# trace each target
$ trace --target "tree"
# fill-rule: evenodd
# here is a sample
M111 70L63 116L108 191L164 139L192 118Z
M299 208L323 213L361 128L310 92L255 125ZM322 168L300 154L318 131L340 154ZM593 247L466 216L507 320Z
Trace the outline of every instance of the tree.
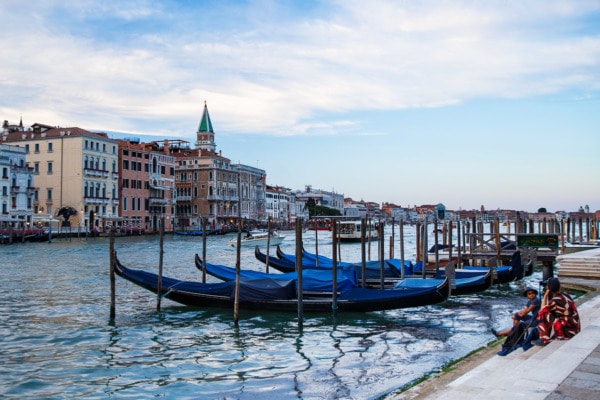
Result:
M68 206L67 206L60 208L57 212L56 217L62 217L63 221L62 226L65 227L70 226L70 222L69 221L70 217L71 217L78 214L78 212L75 208Z
M538 213L547 213L547 209L543 207L538 209Z

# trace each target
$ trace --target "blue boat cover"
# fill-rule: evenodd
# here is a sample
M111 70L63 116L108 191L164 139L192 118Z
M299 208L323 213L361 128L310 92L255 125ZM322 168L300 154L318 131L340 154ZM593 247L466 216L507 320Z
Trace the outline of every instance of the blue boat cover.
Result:
M332 270L327 270L305 269L302 274L302 284L303 290L319 292L331 292L332 288ZM297 281L297 272L283 273L268 273L250 270L240 270L240 278L247 280L256 280L265 279L283 281ZM358 286L356 274L354 270L337 270L337 292L343 292L351 288ZM221 265L206 263L206 272L211 275L226 281L234 281L236 278L236 272L234 268Z

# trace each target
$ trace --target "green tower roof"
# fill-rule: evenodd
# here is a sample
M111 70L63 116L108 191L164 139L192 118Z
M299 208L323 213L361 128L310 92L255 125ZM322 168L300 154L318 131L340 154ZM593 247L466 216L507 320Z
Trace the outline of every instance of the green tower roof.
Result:
M205 100L204 108L202 116L199 127L198 132L208 131L209 132L214 133L212 125L208 111L207 106Z

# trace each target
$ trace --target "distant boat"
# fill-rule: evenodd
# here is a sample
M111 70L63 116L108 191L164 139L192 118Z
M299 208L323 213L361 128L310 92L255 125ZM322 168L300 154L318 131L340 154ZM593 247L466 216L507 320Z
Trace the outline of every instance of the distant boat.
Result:
M196 236L201 236L205 233L201 230L193 230L189 231L175 231L175 234L179 235ZM221 231L218 229L212 229L206 231L206 235L215 235L219 233Z
M359 219L354 221L340 221L338 226L337 233L337 239L341 242L361 242L361 233L362 223ZM378 234L377 225L372 223L367 223L366 225L365 240L378 240Z
M245 247L263 246L267 246L267 241L270 246L276 246L282 243L286 236L280 235L277 231L273 231L270 235L267 231L250 231L241 237L240 246ZM237 238L234 238L230 240L229 239L228 244L233 247L237 247Z
M309 230L326 231L332 230L331 229L331 221L328 219L324 220L321 219L317 220L310 220L309 225Z

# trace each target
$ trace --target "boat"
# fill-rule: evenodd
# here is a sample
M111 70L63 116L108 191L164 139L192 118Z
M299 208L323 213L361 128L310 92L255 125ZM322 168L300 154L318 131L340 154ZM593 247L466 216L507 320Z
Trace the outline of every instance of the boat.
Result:
M284 253L278 245L276 252L277 257L269 257L269 265L281 272L295 272L296 258L297 257ZM319 255L319 262L317 263L316 258L311 254L303 250L302 267L305 269L315 269L317 268L331 270L334 262L330 259ZM365 269L366 279L369 280L380 279L381 275L381 265L379 261L375 260L366 261ZM362 263L337 262L338 269L347 269L356 271L358 277L362 277ZM383 273L384 278L398 278L400 277L395 270L389 267L384 260L384 268ZM266 263L266 255L257 248L255 250L255 257L261 262Z
M465 295L484 291L492 286L494 277L491 269L486 267L485 269L474 269L458 268L454 269L452 278L447 275L445 268L440 268L438 271L426 269L425 279L435 279L439 280L443 279L450 278L452 290L452 295ZM422 271L422 260L415 264L407 267L405 264L404 278L423 276ZM400 266L400 260L392 259L387 262L391 268L396 268L399 272Z
M244 247L263 246L267 246L267 242L271 246L276 246L282 243L286 236L281 235L276 231L272 231L270 235L268 231L248 231L241 237L240 242L240 246ZM233 247L237 247L237 237L236 237L228 241L228 244Z
M498 284L508 283L522 279L524 277L533 275L533 261L529 260L524 266L522 263L521 255L520 251L515 251L511 257L511 261L509 265L491 266L490 267L484 266L463 266L464 269L482 271L488 269L492 270L494 278L493 283Z
M415 307L435 304L445 301L449 294L449 282L446 278L439 286L433 287L386 290L354 288L338 293L334 307L332 296L327 297L320 293L316 296L307 295L302 297L302 308L304 312L331 312L333 308L338 312L366 312ZM239 309L248 309L262 311L298 312L299 300L296 293L297 280L281 281L273 279L239 279L238 303ZM187 306L234 309L236 282L204 283L180 280L162 276L160 294L166 298ZM127 268L115 257L115 274L135 284L156 294L158 290L158 275L143 270Z
M407 286L413 285L408 279L429 280L436 280L440 282L446 278L445 270L441 269L437 272L428 270L424 279L421 268L422 262L418 262L414 265L408 260L404 260L404 277L400 268L401 259L385 259L384 264L384 287ZM455 270L455 275L452 283L452 295L459 295L469 294L487 290L493 283L493 271L488 268L470 270L461 268ZM269 257L269 265L282 272L295 272L295 257L284 253L278 246L277 251L278 258ZM380 261L369 261L366 266L366 287L378 287L381 283ZM359 263L338 263L338 269L355 271L357 277L361 282L362 268ZM318 256L303 250L303 268L317 268L315 263L310 261ZM331 259L319 255L319 269L331 270L333 264ZM266 262L266 256L259 249L255 249L255 257L262 262Z
M332 275L332 269L310 269L302 269L303 290L315 293L325 292L330 293L332 289L333 276ZM204 263L196 253L195 258L195 264L198 269L212 276L225 281L236 280L236 272L235 268L216 264ZM425 279L419 277L417 278L407 278L400 281L394 280L386 283L386 288L390 289L397 288L416 288L435 287L442 284L443 279ZM282 280L297 279L297 272L279 273L269 273L252 270L240 270L240 279L271 279ZM337 283L337 290L341 292L353 287L360 287L359 280L355 269L345 269L339 269L336 277Z
M315 220L313 219L309 221L309 230L326 231L330 231L331 229L331 221L328 219L321 219Z
M361 233L362 221L358 220L352 221L340 221L338 226L337 233L337 240L342 243L347 242L361 242ZM378 225L370 222L366 224L367 228L365 234L365 240L378 240Z
M331 292L333 280L331 270L325 270L307 269L302 271L302 286L304 291L315 292ZM195 258L195 265L198 270L203 271L212 276L224 281L236 280L236 272L235 268L222 265L205 262L196 253ZM252 270L244 269L240 271L240 279L261 279L292 280L297 279L297 272L279 273L269 273ZM358 287L356 273L352 270L342 270L337 276L337 289L340 293L353 287Z
M191 230L189 231L185 230L187 231L175 231L174 233L178 235L191 236L201 236L205 233L204 232L203 230ZM206 230L206 235L215 235L219 233L220 233L220 229L209 229L211 230Z

